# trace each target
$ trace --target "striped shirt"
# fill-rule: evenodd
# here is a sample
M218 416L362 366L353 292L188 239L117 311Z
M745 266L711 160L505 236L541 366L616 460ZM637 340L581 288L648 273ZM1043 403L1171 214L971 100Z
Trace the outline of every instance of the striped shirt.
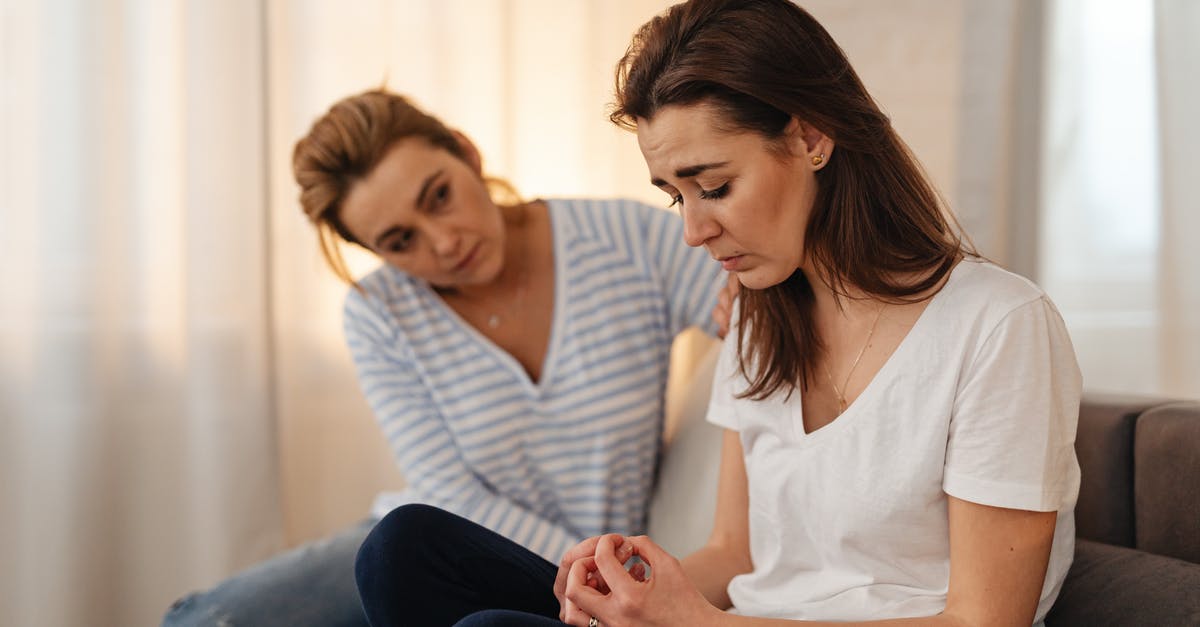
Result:
M635 534L645 530L647 505L660 448L670 343L676 334L693 324L715 333L710 314L725 276L704 250L685 247L681 220L672 213L629 200L548 200L554 248L555 280L552 330L540 380L534 384L519 363L455 314L428 285L386 264L359 282L366 295L351 289L345 305L345 332L363 390L407 480L407 491L378 498L373 513L380 516L399 504L417 502L438 506L488 527L554 562L582 538L608 532Z

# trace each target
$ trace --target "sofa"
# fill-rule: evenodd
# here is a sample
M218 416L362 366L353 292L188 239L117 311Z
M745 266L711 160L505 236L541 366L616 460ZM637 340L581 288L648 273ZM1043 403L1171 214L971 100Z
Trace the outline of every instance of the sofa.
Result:
M1046 627L1126 625L1185 626L1200 627L1200 402L1173 402L1165 399L1085 393L1075 442L1082 476L1076 512L1077 537L1075 559L1057 601L1046 620ZM686 385L673 400L674 411L668 416L665 450L649 514L649 535L675 555L687 554L704 543L710 531L716 500L716 482L721 430L704 419L717 350L705 350Z

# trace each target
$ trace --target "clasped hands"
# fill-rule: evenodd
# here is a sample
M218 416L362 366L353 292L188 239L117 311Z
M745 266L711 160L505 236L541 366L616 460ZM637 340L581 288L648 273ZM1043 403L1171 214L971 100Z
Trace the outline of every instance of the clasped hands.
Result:
M645 536L622 536L618 534L608 534L587 539L566 552L560 563L554 586L554 593L560 604L560 620L569 625L586 627L594 616L603 627L671 625L698 625L716 609L704 599L687 578L678 560ZM635 557L642 560L626 569L626 564Z

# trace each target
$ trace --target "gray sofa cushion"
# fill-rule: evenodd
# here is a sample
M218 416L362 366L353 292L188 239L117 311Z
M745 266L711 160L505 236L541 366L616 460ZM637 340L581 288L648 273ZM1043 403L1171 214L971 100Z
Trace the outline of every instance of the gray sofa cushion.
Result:
M1148 625L1167 627L1200 625L1200 565L1131 549L1077 539L1075 558L1056 603L1045 620L1047 627L1090 627Z
M1134 519L1130 506L1133 501L1133 468L1134 430L1138 415L1147 408L1159 404L1162 400L1091 393L1085 396L1081 408L1075 447L1082 475L1082 481L1075 513L1077 537L1128 547L1135 546Z
M1143 413L1136 423L1134 487L1136 545L1138 549L1200 564L1200 483L1196 482L1200 475L1200 403L1190 402L1160 406ZM1196 587L1194 595L1200 598L1200 586Z

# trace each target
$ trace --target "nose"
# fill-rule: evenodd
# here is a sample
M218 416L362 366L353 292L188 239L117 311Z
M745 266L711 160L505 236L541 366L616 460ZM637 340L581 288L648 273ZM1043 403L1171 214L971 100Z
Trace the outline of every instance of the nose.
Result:
M712 218L711 214L702 207L691 208L686 206L681 211L684 223L684 239L686 244L692 247L698 247L721 233L720 225Z
M452 257L456 255L459 249L461 242L461 238L455 229L447 225L443 225L439 224L435 221L431 221L427 226L427 233L435 253L440 257Z

